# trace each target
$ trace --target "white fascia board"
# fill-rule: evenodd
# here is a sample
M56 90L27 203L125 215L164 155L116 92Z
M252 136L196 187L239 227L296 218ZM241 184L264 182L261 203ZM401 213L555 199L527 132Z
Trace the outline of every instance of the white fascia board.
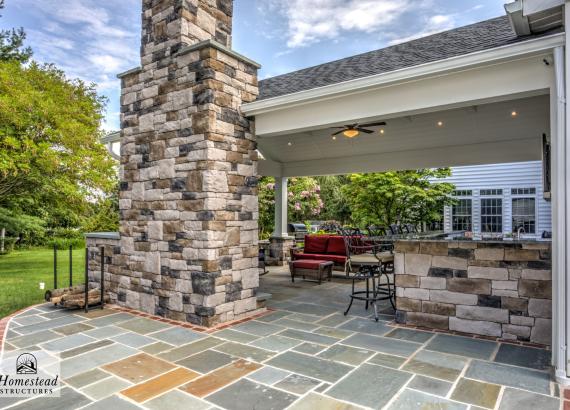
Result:
M429 63L353 80L263 100L251 102L241 106L241 111L248 116L253 116L293 106L300 105L311 102L333 98L339 95L345 95L363 91L381 86L409 81L415 79L437 75L448 72L490 64L523 56L532 55L564 45L565 39L564 32L518 43Z
M564 5L564 0L523 0L523 15L527 16L533 14L537 13L557 7Z

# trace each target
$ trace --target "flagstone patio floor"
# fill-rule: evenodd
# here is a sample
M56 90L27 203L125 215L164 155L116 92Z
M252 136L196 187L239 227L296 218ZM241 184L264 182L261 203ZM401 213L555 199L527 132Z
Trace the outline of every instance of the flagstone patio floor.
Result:
M561 409L559 387L550 378L550 351L466 337L404 328L393 325L391 307L381 305L381 321L375 322L361 304L354 305L349 316L342 315L348 301L349 283L342 279L320 284L298 280L293 284L284 268L273 268L269 274L262 277L260 291L273 294L267 305L274 310L263 316L210 334L107 308L88 312L59 310L47 304L34 307L13 317L9 324L3 351L43 349L48 354L59 353L63 383L60 398L0 399L0 408L23 409L87 409L122 410L143 408L154 410L178 408L243 410L256 409L407 409Z

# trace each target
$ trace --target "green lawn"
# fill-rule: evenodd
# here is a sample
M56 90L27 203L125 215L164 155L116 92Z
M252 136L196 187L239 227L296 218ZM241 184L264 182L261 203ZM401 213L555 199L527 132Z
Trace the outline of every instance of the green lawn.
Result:
M54 285L53 266L53 249L32 249L15 251L7 255L0 256L0 319L24 307L42 302L46 289L52 289ZM58 287L66 287L69 283L69 250L64 251L58 251ZM73 251L73 284L79 284L84 283L84 267L85 249L78 249ZM40 289L40 282L45 282L45 290Z

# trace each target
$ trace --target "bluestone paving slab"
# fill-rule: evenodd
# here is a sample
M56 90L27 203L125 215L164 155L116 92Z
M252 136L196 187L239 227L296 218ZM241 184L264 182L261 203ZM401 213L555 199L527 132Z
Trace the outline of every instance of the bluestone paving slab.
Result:
M370 350L361 349L343 345L334 345L317 355L321 358L344 363L355 366L359 365L371 356L376 353Z
M370 334L380 336L382 336L393 330L393 328L380 321L378 322L372 319L366 319L356 318L339 326L340 329L350 330L350 331Z
M313 393L309 393L308 395L303 397L292 405L288 410L315 410L319 409L342 410L357 410L362 409L362 407L354 405L339 401L329 397L318 394Z
M329 382L335 382L348 373L353 368L349 366L335 362L314 357L294 352L289 351L283 353L278 356L271 359L266 364L285 370L321 380Z
M94 342L72 349L66 351L61 353L60 356L61 359L65 359L98 349L103 348L110 345L114 343L113 341L106 339L98 340Z
M267 322L272 322L281 318L291 315L291 313L290 312L280 311L275 311L256 319L256 321Z
M119 312L89 320L84 323L96 327L102 327L110 325L114 325L131 320L139 317L123 312Z
M286 318L288 319L302 322L313 323L322 319L322 316L312 315L297 313L293 313Z
M224 343L224 341L218 338L212 337L207 337L207 338L196 341L173 349L159 354L156 356L164 360L173 361L177 361L213 347L220 344Z
M323 326L335 327L344 323L352 319L350 316L345 316L341 314L334 314L315 322Z
M423 392L440 396L445 397L449 392L454 384L436 379L419 375L416 375L412 381L408 385L409 388L422 391Z
M114 361L119 360L137 353L138 351L129 347L117 344L113 344L100 350L95 354L88 353L64 360L61 363L61 373L63 378L68 378L91 369Z
M427 342L430 338L434 337L434 334L430 332L418 331L409 329L401 328L396 328L391 331L384 336L387 337L413 342L419 343L423 343Z
M323 382L321 385L314 389L314 391L320 393L325 392L329 387L330 389L331 385L332 384Z
M469 407L464 404L451 401L447 399L434 396L412 390L405 389L400 396L387 408L390 410L400 410L423 409L457 410L465 410Z
M328 327L318 327L320 328L314 330L313 333L314 333L339 339L343 339L350 336L354 334L354 332L346 330L336 328Z
M501 401L498 407L499 410L560 410L560 400L557 398L541 395L526 391L510 388L505 388Z
M135 410L143 408L134 404L115 395L109 397L102 400L96 402L84 408L86 410Z
M407 359L403 357L397 356L381 353L376 353L372 358L368 360L368 363L394 368L396 369L400 367Z
M162 342L157 342L152 344L151 344L140 348L139 350L143 351L146 353L155 355L172 349L176 347L175 346Z
M161 322L154 320L143 318L136 318L117 324L117 326L130 331L142 334L146 334L156 332L171 327L171 325Z
M22 326L30 325L43 322L48 320L50 319L37 315L27 315L29 316L17 317L13 318L12 324L13 323Z
M326 306L318 305L307 303L298 303L296 304L292 304L284 309L289 311L299 313L320 316L324 316L332 314L337 312L337 309Z
M223 408L231 410L249 410L253 409L260 410L279 410L284 409L294 402L298 397L245 379L240 380L208 396L207 400Z
M501 344L501 345L494 360L496 362L519 366L542 370L546 370L550 368L551 358L551 352L546 350L522 346L518 346L507 344Z
M14 318L19 318L31 315L34 315L44 313L44 311L40 309L34 308L30 308L14 316Z
M66 316L74 315L75 311L72 311L55 307L51 310L52 311L42 313L39 315L45 318L50 320Z
M26 400L26 398L14 397L0 397L0 409L3 409L13 405L19 402Z
M315 329L320 326L311 323L295 321L296 320L291 320L288 318L282 318L271 323L278 325L288 328L306 331L311 331Z
M18 348L26 348L40 343L45 342L52 340L61 338L62 334L58 334L50 330L44 330L38 332L16 337L9 340L11 344Z
M253 335L249 333L246 333L230 329L224 329L214 333L211 335L227 340L246 344L251 342L260 338L262 336Z
M126 332L114 337L110 338L110 340L124 344L130 347L137 348L156 342L156 339L132 332Z
M23 410L69 410L78 408L87 405L92 401L86 397L86 396L68 387L63 387L60 393L60 397L38 397L18 404L10 409Z
M81 389L81 392L89 397L94 400L100 400L109 396L131 385L130 383L126 381L113 376L97 382Z
M287 377L281 381L275 384L275 388L276 387L294 394L302 395L320 385L321 381L309 378L308 377L296 374L292 374Z
M56 332L65 335L69 335L88 331L92 329L94 329L94 327L86 324L82 322L78 322L80 323L76 323L59 327L55 329Z
M112 375L97 368L96 368L69 378L64 381L75 388L80 388L85 386L107 378L112 377Z
M211 408L210 404L205 402L179 390L173 390L144 403L145 407L151 410L161 410L180 409L203 410Z
M233 327L234 330L236 330L254 335L261 336L265 336L276 333L284 329L283 327L274 325L273 322L269 323L261 322L253 320L253 321L246 322Z
M266 384L271 385L282 380L287 377L290 373L286 371L268 366L264 366L264 367L247 376L248 378L258 382Z
M498 343L490 341L464 337L439 334L426 345L427 350L435 351L463 356L472 358L489 360L499 344Z
M278 334L282 336L300 340L306 342L310 342L325 345L331 345L339 341L339 339L327 336L318 335L316 334L298 330L294 329L288 329Z
M397 370L367 364L363 364L345 378L340 381L327 390L326 394L332 397L376 409L382 408L404 385L414 375Z
M206 350L176 362L177 364L202 373L207 373L218 368L226 365L232 362L233 360L232 356L211 350Z
M171 327L171 328L147 335L156 339L161 340L167 343L178 346L190 343L197 340L207 337L205 334L197 332L181 327Z
M63 337L59 339L40 344L42 348L49 351L60 352L83 346L97 340L83 334L74 334L72 335Z
M373 336L368 334L356 333L356 334L342 341L342 343L347 345L374 351L384 353L406 357L408 357L421 347L419 344L390 338Z
M443 354L438 352L424 351L420 351L403 366L402 370L408 371L432 377L449 381L453 381L457 379L465 366L468 362L468 359L450 355Z
M85 335L96 338L101 339L105 339L119 335L127 332L127 330L113 325L107 325L95 328L91 330L84 332Z
M277 335L272 335L256 340L249 344L264 349L279 352L287 350L304 342L300 340L294 339Z
M469 379L461 378L457 384L451 396L452 400L458 401L481 407L492 409L494 408L501 389L501 386Z
M136 384L155 377L171 370L176 367L172 363L162 360L144 353L140 353L117 361L114 361L103 366L103 370L104 370Z
M53 330L59 327L79 322L84 320L83 318L72 315L62 317L45 321L43 322L25 326L18 327L18 332L24 335L32 333L36 333L45 330Z
M475 360L470 365L466 372L465 377L479 380L528 390L539 393L546 394L550 394L550 377L547 373L529 369L494 363Z
M311 355L314 355L318 353L326 348L326 346L313 343L309 343L307 342L301 344L297 346L292 349L294 351Z
M270 352L270 351L255 347L236 343L232 342L227 342L223 344L218 345L213 348L217 351L256 362L262 362L275 355L275 352Z

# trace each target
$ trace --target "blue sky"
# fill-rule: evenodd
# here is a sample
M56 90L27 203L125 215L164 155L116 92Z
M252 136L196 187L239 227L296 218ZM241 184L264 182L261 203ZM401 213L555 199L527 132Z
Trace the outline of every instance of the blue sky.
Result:
M498 16L504 14L503 4L508 0L234 0L234 28L233 49L262 64L260 79L387 46L418 37ZM6 8L0 21L0 28L24 27L28 35L28 45L32 46L36 61L54 63L71 77L77 77L97 84L99 92L109 99L104 127L107 131L119 129L119 106L120 84L115 74L139 66L140 23L141 0L6 0Z

